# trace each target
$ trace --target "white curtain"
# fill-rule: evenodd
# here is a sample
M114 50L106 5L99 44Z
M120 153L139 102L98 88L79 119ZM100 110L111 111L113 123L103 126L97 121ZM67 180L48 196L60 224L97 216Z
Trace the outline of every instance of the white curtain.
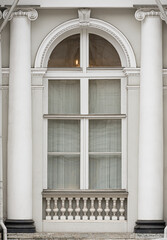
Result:
M90 120L89 123L89 152L121 152L121 120Z
M110 80L90 80L89 83L89 112L93 114L120 114L121 112L121 91L120 80L114 79Z
M89 160L89 169L90 167L89 176L89 188L92 189L120 189L121 187L121 156L115 156L95 155L90 155Z
M78 189L80 185L80 156L79 151L80 153L80 122L77 120L48 120L48 188L53 189ZM60 156L56 155L61 152ZM76 152L76 155L72 154Z
M80 187L80 160L79 156L71 155L63 155L61 156L48 156L48 188L51 189L79 189Z
M48 189L78 189L80 186L80 121L76 120L70 120L48 120ZM48 105L48 112L51 114L80 114L80 85L79 81L71 80L57 80L51 81L50 79L49 83L48 96L49 96Z
M48 120L48 151L51 152L79 152L80 150L80 121L78 120Z
M79 114L80 112L80 84L79 80L51 80L49 81L48 94L49 98L48 99L48 113L51 114Z
M89 123L89 189L117 189L121 188L121 120L90 120Z

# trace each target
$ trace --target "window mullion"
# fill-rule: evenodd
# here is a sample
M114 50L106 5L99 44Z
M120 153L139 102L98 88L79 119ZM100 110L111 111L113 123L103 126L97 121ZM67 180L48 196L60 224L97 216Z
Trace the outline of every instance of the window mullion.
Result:
M83 72L86 73L86 71L88 64L88 39L87 30L83 28L82 30L81 37L81 65L83 69Z
M121 114L126 114L127 111L126 110L127 104L126 106L127 99L126 101L127 97L127 93L126 89L127 83L127 79L125 78L121 78Z
M82 119L81 122L81 144L80 165L80 188L83 189L88 189L88 119Z
M127 137L127 119L125 118L126 119L122 119L122 133L121 131L122 137L122 170L122 188L125 189L127 188L127 149L126 145ZM127 112L127 92L126 90L127 80L126 78L122 78L121 81L121 114L126 114Z
M81 120L81 136L80 141L81 145L80 150L81 148L80 161L80 188L83 189L87 189L88 187L88 119L84 118L82 119ZM82 78L80 81L80 110L82 115L87 115L88 113L88 81L90 81L86 78Z

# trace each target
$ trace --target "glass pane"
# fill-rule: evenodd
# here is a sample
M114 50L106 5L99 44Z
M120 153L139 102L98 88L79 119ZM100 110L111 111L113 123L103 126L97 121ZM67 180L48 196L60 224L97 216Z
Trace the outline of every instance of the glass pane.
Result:
M89 123L89 152L121 152L121 120L90 120Z
M121 187L121 157L117 156L101 156L95 155L97 156L90 156L89 161L89 188L92 189L120 189Z
M48 159L48 188L51 189L79 189L80 185L80 161L78 156L71 155L65 156L61 155L63 156L49 156Z
M79 80L51 80L49 81L48 98L49 96L48 103L48 113L51 114L79 114L80 112L80 84Z
M80 150L80 124L79 120L48 120L48 151L51 152L79 152Z
M75 34L77 35L73 35L65 39L58 44L52 52L49 59L48 64L48 68L63 68L80 67L80 34Z
M93 114L120 114L121 112L121 87L120 80L114 79L112 80L90 80L89 83L89 112Z
M97 35L93 34L89 34L89 67L121 67L121 63L120 58L116 50L111 43L110 43L105 39Z

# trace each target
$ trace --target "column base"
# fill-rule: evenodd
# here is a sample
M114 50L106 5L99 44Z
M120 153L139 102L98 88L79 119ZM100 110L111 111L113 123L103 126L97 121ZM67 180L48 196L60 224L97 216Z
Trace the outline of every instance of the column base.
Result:
M164 233L164 229L166 224L165 223L163 220L138 220L136 223L136 225L134 229L134 232L137 233Z
M5 224L7 228L7 232L10 233L34 233L36 232L34 224L34 221L32 220L12 220L14 219L10 220L10 218L8 221L8 218L5 222Z

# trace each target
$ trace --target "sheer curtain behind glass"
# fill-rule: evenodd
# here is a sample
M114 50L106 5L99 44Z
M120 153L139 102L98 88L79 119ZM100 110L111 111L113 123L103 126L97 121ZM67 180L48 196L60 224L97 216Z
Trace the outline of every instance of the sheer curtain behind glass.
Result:
M80 124L79 120L69 120L67 116L67 119L63 120L48 120L48 188L53 189L79 189L80 185ZM52 81L49 81L49 104L48 108L50 114L74 114L79 113L79 107L80 103L79 98L79 81L75 80L56 80Z
M120 58L116 50L110 42L100 36L93 34L89 34L89 67L100 67L105 68L103 67L117 68L121 67L121 63Z
M109 120L90 120L89 123L89 189L116 189L121 188L121 120ZM121 93L120 80L115 79L113 80L90 80L89 87L89 112L92 114L103 114L105 117L105 114L120 114L121 110Z
M120 80L116 79L108 80L103 79L105 80L90 80L89 87L89 112L92 114L120 114L121 108L121 91Z
M51 54L48 63L48 68L73 68L80 67L80 34L76 34L71 36L70 36L65 39L58 44L54 49Z

